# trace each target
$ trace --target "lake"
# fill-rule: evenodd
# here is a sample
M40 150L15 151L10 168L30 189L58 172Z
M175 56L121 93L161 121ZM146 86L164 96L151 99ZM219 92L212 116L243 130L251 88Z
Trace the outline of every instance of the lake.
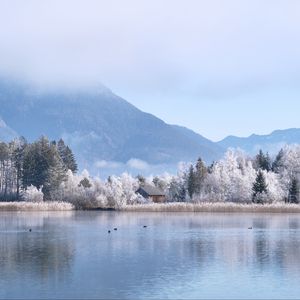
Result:
M182 298L300 298L300 215L294 214L230 214L180 213L150 213L82 211L83 212L0 212L0 298L103 298L107 299Z

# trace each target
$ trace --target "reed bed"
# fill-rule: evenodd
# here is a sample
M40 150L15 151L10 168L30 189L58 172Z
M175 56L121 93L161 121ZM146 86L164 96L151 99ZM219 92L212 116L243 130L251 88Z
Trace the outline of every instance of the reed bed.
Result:
M0 202L0 211L68 211L73 210L76 208L71 204L72 203L52 201L54 202Z
M124 211L139 212L197 212L220 213L300 213L300 205L294 204L279 203L269 204L259 205L261 204L249 204L227 203L165 203L161 204L148 204L128 205L120 209Z

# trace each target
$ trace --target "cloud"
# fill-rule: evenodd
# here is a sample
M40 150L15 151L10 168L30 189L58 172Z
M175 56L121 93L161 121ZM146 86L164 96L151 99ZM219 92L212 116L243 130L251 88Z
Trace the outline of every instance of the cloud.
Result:
M150 168L150 165L145 161L139 159L133 158L132 158L126 163L119 162L115 161L110 161L102 160L98 161L95 163L95 167L101 169L120 169L139 170L144 171ZM155 165L156 167L159 165Z
M149 168L149 164L146 162L142 160L138 159L130 159L127 163L126 165L130 168L138 170L147 170Z
M98 161L95 163L95 167L97 168L114 169L122 168L125 165L120 162L111 161L101 160L102 161Z
M109 1L101 0L2 0L0 4L0 73L31 80L45 86L52 85L89 86L100 82L141 109L154 114L168 122L184 125L215 140L222 138L229 134L248 135L254 132L263 133L279 128L299 127L299 119L288 107L299 107L300 54L300 1L296 0L163 0L142 1L138 0ZM266 113L261 116L256 116L262 111L272 109L272 115L266 123ZM249 112L255 105L265 105L253 116Z
M128 0L124 1L68 0L23 1L9 0L0 3L0 62L2 70L43 82L54 81L71 81L76 84L94 81L101 81L111 87L120 90L135 89L137 93L155 93L168 95L177 94L189 94L219 97L280 84L285 85L297 84L300 77L300 39L299 35L300 23L298 16L300 2L295 0L282 1L236 0L188 1L168 0L162 1L156 0L150 1Z

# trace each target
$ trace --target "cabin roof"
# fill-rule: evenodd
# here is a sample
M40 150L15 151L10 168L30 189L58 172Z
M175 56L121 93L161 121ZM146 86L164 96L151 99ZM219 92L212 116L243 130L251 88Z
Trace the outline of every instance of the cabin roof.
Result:
M142 190L147 194L150 196L165 196L165 193L160 189L154 186L150 185L146 184L148 185L144 185L140 186L139 190L136 192L140 192L138 191Z

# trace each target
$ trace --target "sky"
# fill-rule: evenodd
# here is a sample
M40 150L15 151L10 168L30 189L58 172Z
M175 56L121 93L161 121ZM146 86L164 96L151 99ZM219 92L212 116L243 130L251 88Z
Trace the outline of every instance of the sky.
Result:
M106 0L0 0L0 74L22 78L46 85L61 84L83 86L100 82L142 110L152 113L169 123L183 125L213 140L219 140L228 135L248 136L253 133L265 134L277 129L300 127L300 17L300 1L296 0L205 0Z

